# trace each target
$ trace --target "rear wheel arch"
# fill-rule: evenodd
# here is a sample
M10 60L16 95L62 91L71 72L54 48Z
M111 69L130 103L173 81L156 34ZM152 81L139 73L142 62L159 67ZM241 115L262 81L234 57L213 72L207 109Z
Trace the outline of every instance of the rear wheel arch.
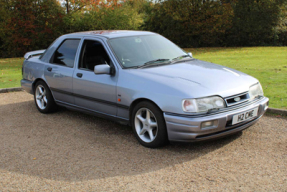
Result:
M42 81L49 87L46 82L42 79L41 78L37 78L37 80L36 78L32 84L32 88L33 94L35 92L36 84L40 81Z
M50 89L46 83L46 82L42 80L37 80L39 81L35 81L34 88L34 99L37 109L42 113L48 113L55 112L57 109L57 105L54 100L53 96Z
M36 84L40 81L41 81L46 84L46 85L50 90L53 98L55 101L53 93L48 85L45 80L41 78L37 78L37 80L36 78L32 84L32 88L33 94L34 94L36 86Z

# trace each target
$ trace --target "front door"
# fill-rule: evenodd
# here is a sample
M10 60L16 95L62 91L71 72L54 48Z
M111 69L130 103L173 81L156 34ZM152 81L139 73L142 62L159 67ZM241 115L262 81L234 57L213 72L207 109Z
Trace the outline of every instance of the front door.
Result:
M107 64L111 66L112 64L111 60L101 40L93 40L88 39L84 40L79 59L79 63L74 72L73 79L73 92L75 100L75 105L76 105L83 109L108 115L116 116L117 109L116 102L116 91L117 77L109 74L100 74L96 75L94 72L94 66L102 64Z

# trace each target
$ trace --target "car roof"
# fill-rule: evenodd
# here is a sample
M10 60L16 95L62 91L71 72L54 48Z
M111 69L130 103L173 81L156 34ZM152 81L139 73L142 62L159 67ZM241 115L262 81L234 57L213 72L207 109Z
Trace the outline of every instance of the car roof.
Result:
M133 36L144 35L148 35L157 34L152 32L146 31L140 31L122 30L98 30L96 31L87 31L81 32L71 33L71 35L78 35L87 36L85 35L92 36L101 36L107 38L115 38L122 37Z

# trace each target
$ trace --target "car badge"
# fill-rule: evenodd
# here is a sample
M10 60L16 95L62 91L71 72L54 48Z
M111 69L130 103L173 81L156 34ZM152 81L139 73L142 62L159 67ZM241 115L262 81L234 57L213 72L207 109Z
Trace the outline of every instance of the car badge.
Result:
M233 100L237 102L241 100L240 97L236 97L237 98L233 98L235 99Z

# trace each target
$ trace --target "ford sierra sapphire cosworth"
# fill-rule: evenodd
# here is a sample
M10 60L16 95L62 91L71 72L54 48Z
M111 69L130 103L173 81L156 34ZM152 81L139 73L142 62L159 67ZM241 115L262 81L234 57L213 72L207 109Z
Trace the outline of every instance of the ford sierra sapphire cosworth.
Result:
M194 59L191 53L187 53L170 41L162 36L151 32L137 31L89 31L63 35L53 42L48 49L29 52L24 55L25 59L23 65L23 77L21 84L24 90L34 95L35 103L41 113L54 112L58 105L75 110L89 113L99 116L109 118L124 124L131 125L136 138L144 146L153 148L162 146L169 141L179 141L188 142L206 140L224 136L244 130L259 120L268 108L268 98L264 97L261 85L258 80L248 75L230 68L215 64Z

